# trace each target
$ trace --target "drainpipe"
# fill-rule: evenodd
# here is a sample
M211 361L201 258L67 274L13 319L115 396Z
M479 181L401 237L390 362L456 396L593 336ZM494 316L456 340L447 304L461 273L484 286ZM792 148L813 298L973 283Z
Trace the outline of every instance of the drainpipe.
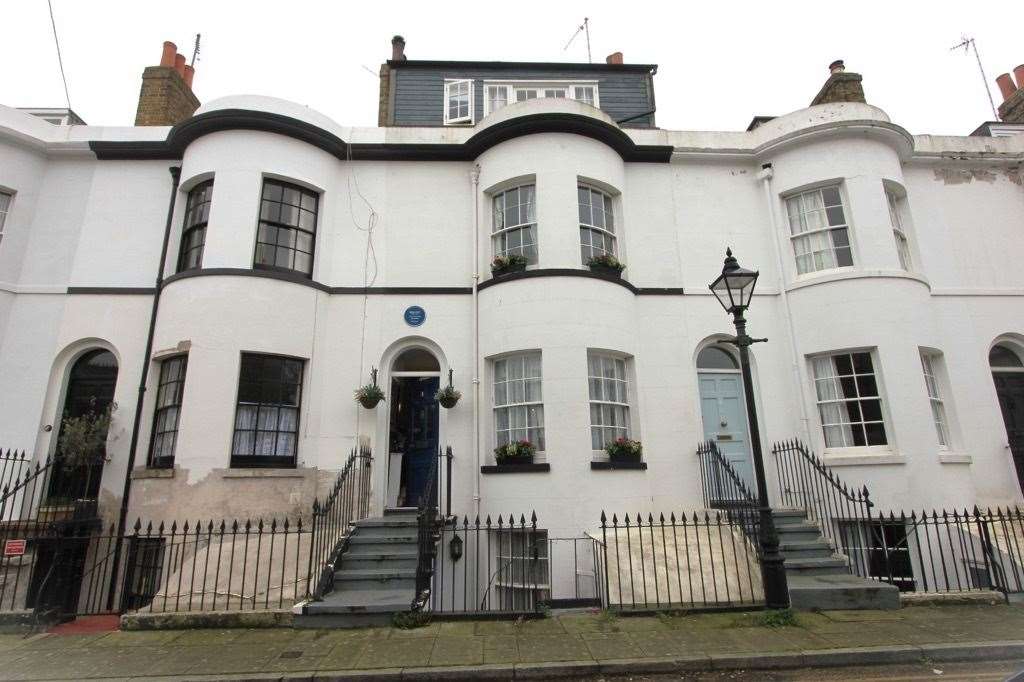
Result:
M480 412L480 337L478 288L480 277L480 268L479 191L480 164L475 164L471 171L471 187L473 194L473 278L472 289L473 321L473 407L472 411L473 425L474 473L474 496L475 514L479 517L481 504L481 483Z
M108 611L113 609L124 534L125 534L133 469L135 464L143 406L155 333L155 327L163 283L163 276L168 249L176 198L180 180L181 167L173 166L168 169L172 177L172 186L169 201L163 241L157 271L146 345L144 353L132 431L118 523L117 539L115 546L107 604Z
M771 163L765 163L757 176L762 182L769 214L772 233L772 242L777 262L779 277L779 289L781 298L783 315L786 321L791 357L791 369L796 390L800 410L801 434L806 443L810 441L809 419L808 412L800 367L800 359L797 348L795 328L789 304L788 295L785 284L784 267L784 260L779 242L779 230L775 199L771 184L773 176L773 168Z

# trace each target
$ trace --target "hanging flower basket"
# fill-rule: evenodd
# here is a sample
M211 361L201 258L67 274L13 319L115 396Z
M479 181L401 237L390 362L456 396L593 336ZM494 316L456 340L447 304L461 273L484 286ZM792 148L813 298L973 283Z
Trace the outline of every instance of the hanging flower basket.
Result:
M516 254L510 254L508 255L495 257L491 264L492 275L496 277L515 272L520 272L525 270L527 265L527 257Z
M609 456L610 461L614 463L625 463L640 462L642 455L642 445L640 441L620 437L607 445L605 449Z
M529 441L524 439L517 441L513 441L505 445L497 447L494 451L497 464L502 465L529 464L533 462L536 447Z
M385 394L377 384L377 371L375 367L371 372L372 383L362 386L353 393L355 398L365 409L374 409L379 403L385 399Z
M439 390L436 394L435 398L444 409L451 409L456 405L462 396L461 392L449 385Z
M616 257L609 254L603 254L592 258L588 260L587 264L591 271L600 274L617 278L621 277L621 274L625 267Z

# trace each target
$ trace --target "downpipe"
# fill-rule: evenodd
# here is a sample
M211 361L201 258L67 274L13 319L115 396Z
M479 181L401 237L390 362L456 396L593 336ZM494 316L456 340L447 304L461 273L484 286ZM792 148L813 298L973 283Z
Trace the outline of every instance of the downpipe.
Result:
M473 280L472 284L473 330L473 403L472 407L474 466L474 493L473 498L476 516L479 517L481 509L481 452L480 439L481 435L480 422L481 409L480 404L480 387L481 379L479 301L478 289L480 278L480 235L479 212L479 181L481 169L479 164L475 164L471 171L471 188L473 195Z
M172 186L168 206L165 229L155 281L155 289L153 297L147 339L144 353L129 449L129 453L119 515L116 540L107 603L107 610L113 610L121 555L128 511L133 469L135 465L143 407L154 340L155 328L163 284L164 273L175 206L180 180L181 167L173 166L168 169L172 177Z

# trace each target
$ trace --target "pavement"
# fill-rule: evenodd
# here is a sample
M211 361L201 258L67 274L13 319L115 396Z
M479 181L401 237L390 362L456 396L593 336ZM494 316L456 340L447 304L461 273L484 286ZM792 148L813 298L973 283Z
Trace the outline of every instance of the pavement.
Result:
M625 617L596 612L563 614L537 620L436 622L411 630L388 627L351 630L257 629L210 629L88 632L88 628L59 628L54 632L30 635L0 634L0 680L39 680L126 679L171 681L229 679L236 681L333 680L551 679L570 676L598 679L623 675L700 679L688 676L707 671L776 671L856 665L951 665L957 661L1006 661L1008 670L1024 668L1024 605L913 606L896 611L838 611L797 614L788 626L757 612Z

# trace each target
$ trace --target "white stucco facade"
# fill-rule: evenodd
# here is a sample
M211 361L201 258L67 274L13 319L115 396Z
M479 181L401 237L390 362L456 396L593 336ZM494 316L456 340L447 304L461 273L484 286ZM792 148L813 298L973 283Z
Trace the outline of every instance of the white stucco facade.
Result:
M493 126L556 113L618 129L601 111L570 100L537 100L511 105L468 128L348 128L296 104L258 97L233 97L208 103L195 116L231 110L288 117L310 135L354 145L342 154L302 136L249 127L218 127L191 137L177 158L108 158L92 142L163 143L170 128L57 127L0 106L0 188L13 195L0 249L0 446L46 456L54 447L70 366L89 348L109 348L118 361L115 413L100 497L106 516L115 516L126 474L139 380L145 362L150 364L132 483L130 518L261 517L304 514L361 437L374 448L374 508L386 505L389 404L365 411L351 397L375 366L388 393L393 360L406 348L424 348L436 356L443 386L451 368L462 402L439 415L439 445L453 447L452 511L472 517L535 511L542 526L567 537L596 526L602 510L637 513L701 508L696 444L704 438L696 358L702 347L734 330L706 285L720 272L726 246L761 275L748 318L752 335L770 339L752 349L759 419L766 454L773 440L798 437L810 443L845 482L869 486L880 509L1015 505L1022 497L987 356L995 343L1024 344L1024 135L997 138L912 136L872 105L850 103L818 105L770 121L747 133L619 129L632 145L671 146L664 161L634 161L597 136L547 128L502 137L471 158L360 154L358 144L385 150L462 145ZM304 360L294 468L232 468L231 455L242 352L283 355ZM494 462L493 359L525 351L541 353L546 472L484 473ZM870 351L882 405L886 445L826 448L813 383L811 357L838 351ZM262 183L268 178L295 183L320 196L311 278L253 270ZM594 470L586 357L594 350L627 359L631 437L643 441L646 470ZM785 198L821 186L839 187L854 265L797 274ZM522 277L490 282L493 193L524 183L535 185L538 262ZM624 283L589 276L581 261L577 188L583 182L611 195ZM188 358L173 469L146 471L161 360L185 352ZM189 189L212 178L213 191L200 268L175 275ZM920 361L921 350L935 354L950 436L948 447L940 447ZM180 167L151 355L144 358L153 294L172 189L171 167ZM900 266L885 190L897 195L911 256L909 270ZM402 317L411 305L426 310L426 322L413 328Z

